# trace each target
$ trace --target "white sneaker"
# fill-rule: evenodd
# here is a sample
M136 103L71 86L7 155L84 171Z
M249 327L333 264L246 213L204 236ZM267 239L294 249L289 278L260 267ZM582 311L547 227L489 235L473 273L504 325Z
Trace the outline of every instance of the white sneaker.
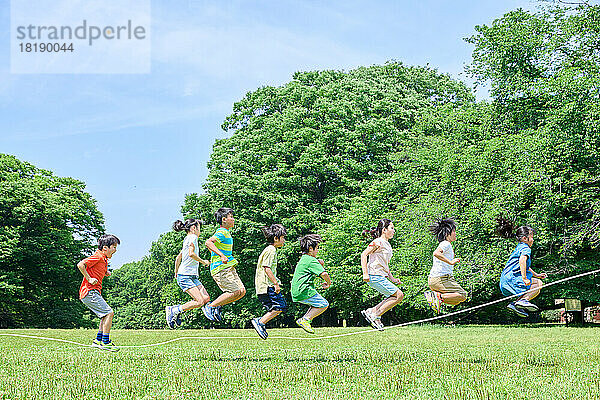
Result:
M427 301L434 311L438 314L441 312L441 301L439 297L438 293L437 293L433 291L425 291L424 294Z
M523 310L531 312L535 312L539 311L539 308L528 300L526 299L520 299L514 303L515 307L516 307Z
M384 331L384 325L382 322L380 317L378 317L373 320L373 322L374 328L379 331Z

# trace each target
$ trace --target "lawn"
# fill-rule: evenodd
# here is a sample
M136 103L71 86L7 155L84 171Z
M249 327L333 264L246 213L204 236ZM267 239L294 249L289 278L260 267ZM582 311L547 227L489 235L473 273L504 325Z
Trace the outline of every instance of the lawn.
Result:
M0 336L0 399L220 399L547 399L600 399L600 330L596 328L568 328L560 326L467 326L452 327L435 325L406 327L337 338L305 341L275 337L312 337L298 329L270 330L271 337L265 342L249 330L112 331L111 337L117 345L130 345L154 343L182 336L229 337L222 339L187 339L160 346L143 348L124 348L114 353L57 342ZM13 333L51 337L89 343L96 332L87 330L1 330L0 333ZM365 329L319 328L316 336L344 333Z

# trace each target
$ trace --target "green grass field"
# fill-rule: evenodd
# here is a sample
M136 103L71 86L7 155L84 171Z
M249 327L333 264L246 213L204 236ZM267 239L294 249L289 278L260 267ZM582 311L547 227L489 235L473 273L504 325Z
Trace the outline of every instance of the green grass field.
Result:
M122 345L154 343L180 336L238 336L244 339L183 340L162 346L138 349L122 349L117 354L55 342L0 336L0 399L233 399L546 399L600 399L600 330L596 328L477 326L448 327L442 326L415 326L331 339L304 341L272 338L262 341L251 330L151 331L113 331L111 337L115 343ZM88 330L5 330L0 332L47 336L89 343L96 332ZM310 337L299 329L272 330L270 336ZM358 329L320 328L316 335L328 335L353 331Z

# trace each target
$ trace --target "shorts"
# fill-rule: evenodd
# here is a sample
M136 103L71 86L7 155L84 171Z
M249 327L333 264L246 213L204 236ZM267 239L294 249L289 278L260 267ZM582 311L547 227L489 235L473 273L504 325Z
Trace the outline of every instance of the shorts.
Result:
M531 289L531 284L527 285L526 286L521 275L516 276L514 275L502 275L500 281L500 290L504 296L510 296L522 293L530 289ZM529 273L525 276L531 281L533 276Z
M287 311L287 304L285 299L281 292L276 293L274 287L267 287L267 293L262 294L258 294L258 299L266 309L268 312L273 311Z
M387 297L389 297L393 295L399 291L399 288L395 285L386 277L378 275L369 275L369 280L367 283L368 285L376 290L380 293Z
M112 308L105 301L98 290L90 290L87 294L81 301L92 311L100 318L102 318L107 315L113 312Z
M203 287L202 283L199 281L198 276L192 275L187 275L177 274L176 276L177 282L180 288L185 292L192 288L197 287Z
M216 273L212 276L214 280L223 292L232 293L238 291L245 290L244 286L236 271L235 267L230 267Z
M451 274L434 277L428 277L428 285L431 290L441 293L457 293L461 295L466 298L468 293L464 288L463 288L456 282Z
M318 293L313 296L307 299L298 302L300 303L311 306L317 308L326 308L329 306L329 302L323 297L319 294Z

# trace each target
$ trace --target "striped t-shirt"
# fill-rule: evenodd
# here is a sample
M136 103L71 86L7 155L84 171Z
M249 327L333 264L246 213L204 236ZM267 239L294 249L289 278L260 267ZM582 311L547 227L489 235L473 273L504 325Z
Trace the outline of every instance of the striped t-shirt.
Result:
M211 251L211 263L210 268L211 276L227 268L236 266L239 262L234 258L232 257L233 243L233 239L228 229L221 227L212 236L218 239L214 242L215 246L228 258L228 263L223 263L219 255Z

